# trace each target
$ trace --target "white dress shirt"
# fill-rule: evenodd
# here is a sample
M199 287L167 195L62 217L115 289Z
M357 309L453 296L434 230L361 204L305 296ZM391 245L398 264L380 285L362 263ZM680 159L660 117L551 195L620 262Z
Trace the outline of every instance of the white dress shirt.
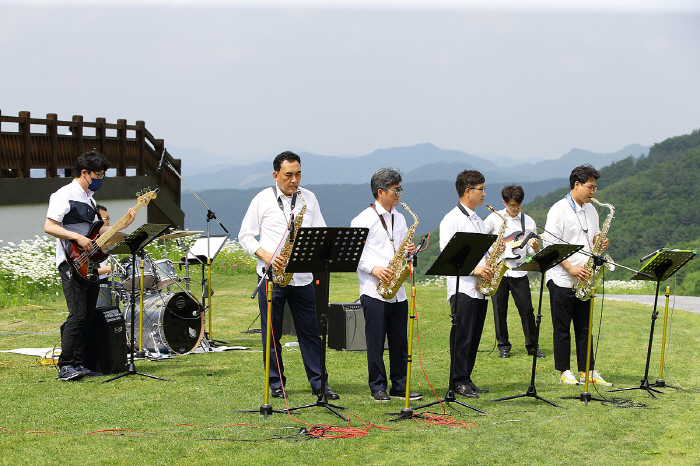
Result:
M565 243L584 246L583 250L590 253L594 237L599 231L599 217L597 211L590 203L586 203L581 207L568 196L556 203L551 207L547 215L545 230L544 246ZM551 279L557 286L572 288L578 281L575 277L566 272L560 264L546 272L546 281ZM571 264L577 266L584 266L590 256L577 253L567 258Z
M404 216L393 207L388 213L378 202L375 206L377 211L369 207L352 220L351 227L356 228L370 228L357 269L360 295L364 295L387 302L396 302L405 301L407 297L403 285L399 289L395 296L388 300L384 298L377 292L378 278L371 274L374 267L387 267L406 234L408 229ZM383 215L387 228L386 231L378 215Z
M522 231L522 217L524 216L525 221L524 225L526 230L530 230L537 233L535 221L530 217L520 212L516 217L512 217L507 213L506 208L497 212L506 220L506 228L504 237L516 232ZM486 233L495 234L497 235L503 223L503 219L493 212L484 220ZM505 272L504 276L516 278L526 276L527 272L522 271L516 272L509 269ZM527 245L526 248L517 250L524 252L528 255L532 256L536 253L531 246ZM522 256L520 260L526 259Z
M288 226L290 221L292 196L285 196L277 186L277 198L273 188L266 188L254 197L243 219L238 236L239 242L246 253L255 257L255 252L261 248L268 252L276 254L283 245L288 236ZM302 227L325 227L326 223L321 213L319 204L314 194L305 188L299 188L306 205L306 211L303 218ZM295 273L288 284L292 286L305 286L313 281L313 273ZM294 211L295 218L301 210L303 205L302 199L297 196ZM262 271L266 264L262 259L258 258L256 268L258 275L262 277ZM283 211L278 204L278 198L282 201Z
M468 218L457 206L449 212L448 212L440 223L439 233L440 243L440 250L442 251L456 232L485 233L485 226L483 220L473 211L462 204L469 214ZM483 294L478 291L476 287L479 281L479 277L471 275L460 277L459 291L473 298L480 299L488 299ZM447 292L447 300L456 293L456 276L446 276ZM482 266L486 265L487 254L479 262L476 266Z

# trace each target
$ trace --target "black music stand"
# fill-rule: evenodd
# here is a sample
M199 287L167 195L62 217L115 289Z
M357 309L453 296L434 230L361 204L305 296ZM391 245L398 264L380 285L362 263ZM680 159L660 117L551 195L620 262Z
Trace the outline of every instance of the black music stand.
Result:
M130 254L132 261L132 270L136 271L136 254L146 246L154 239L168 229L171 226L167 224L144 224L133 232L118 245L110 251L110 254ZM107 383L125 376L137 374L138 375L166 381L174 381L143 373L137 371L134 362L135 332L135 313L136 279L132 280L131 299L131 334L130 361L126 372L125 372L100 383ZM139 311L143 314L143 308Z
M671 277L683 266L697 254L693 251L668 250L659 252L637 273L630 279L637 280L655 280L657 283L653 311L651 317L651 324L644 377L641 381L640 386L617 389L606 391L611 392L640 389L645 390L656 399L658 399L653 392L660 393L665 393L653 387L649 384L648 377L655 323L658 314L657 305L660 283ZM649 279L649 274L653 277Z
M430 275L456 276L455 304L454 309L458 309L459 289L459 280L461 276L471 273L496 239L496 235L476 233L456 232L432 265L425 274ZM417 410L445 402L458 404L484 414L489 414L484 411L457 400L454 393L455 332L457 324L457 315L451 309L450 354L450 371L448 389L443 399L419 406L413 409Z
M317 304L317 308L322 309L321 320L322 351L321 356L321 392L316 403L290 408L289 411L319 406L326 408L347 422L348 420L334 409L347 409L328 402L326 397L327 375L326 367L327 335L327 316L329 304L330 272L356 272L357 268L369 230L368 228L337 228L303 227L298 230L289 261L285 269L285 273L324 273L324 280L322 298L322 302Z
M517 271L538 271L541 275L538 312L536 318L536 331L534 348L538 348L541 321L542 317L541 311L545 278L545 272L558 264L572 255L584 247L579 245L555 244L547 247L525 262L512 270ZM545 402L553 406L566 409L544 398L537 394L535 386L535 381L537 361L537 351L534 351L533 356L530 385L525 393L517 395L500 398L488 401L501 401L525 397L532 397Z

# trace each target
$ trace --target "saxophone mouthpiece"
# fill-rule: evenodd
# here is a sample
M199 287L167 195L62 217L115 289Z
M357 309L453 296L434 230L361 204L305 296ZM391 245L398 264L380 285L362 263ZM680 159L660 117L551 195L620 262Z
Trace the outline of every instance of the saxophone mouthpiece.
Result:
M486 208L492 211L495 212L497 211L491 206L487 204L484 204Z

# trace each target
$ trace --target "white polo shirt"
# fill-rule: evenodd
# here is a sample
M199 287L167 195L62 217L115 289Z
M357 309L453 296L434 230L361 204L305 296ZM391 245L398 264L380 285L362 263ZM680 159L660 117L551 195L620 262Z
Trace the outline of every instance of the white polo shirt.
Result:
M82 188L77 180L73 179L71 183L61 188L51 195L47 214L47 218L56 221L65 229L85 236L88 234L93 223L101 219L98 213L95 209L95 205L93 199L93 192L89 190L87 192ZM65 259L65 255L64 248L66 241L57 238L56 249L56 262L57 268Z
M357 271L359 283L359 289L360 295L365 295L386 302L397 302L404 301L408 298L402 284L395 296L388 300L384 298L377 292L378 278L371 274L374 267L387 267L405 236L408 229L405 217L392 206L388 212L377 202L375 211L372 207L368 207L352 220L351 227L356 228L369 228L368 234ZM378 215L383 217L387 227L386 231Z

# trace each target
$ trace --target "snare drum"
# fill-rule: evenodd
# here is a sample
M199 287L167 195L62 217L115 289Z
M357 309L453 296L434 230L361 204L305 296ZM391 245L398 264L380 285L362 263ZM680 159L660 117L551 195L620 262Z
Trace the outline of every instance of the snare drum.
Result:
M152 352L184 354L193 351L198 347L204 332L203 315L200 304L192 295L186 292L151 294L144 297L143 333L142 338L144 348ZM136 330L135 340L135 346L138 347L138 333L140 314L139 302L136 302L133 325ZM131 306L127 305L124 314L127 330L127 340L131 342Z
M130 257L128 258L128 262L124 261L125 271L123 277L122 286L127 292L131 293L133 286L136 291L140 291L141 258L136 256L135 271ZM156 280L156 276L153 268L153 264L149 256L147 254L144 261L144 289L147 289L153 285Z
M153 263L157 278L155 286L159 290L171 285L178 280L178 276L172 261L168 259L157 260Z

